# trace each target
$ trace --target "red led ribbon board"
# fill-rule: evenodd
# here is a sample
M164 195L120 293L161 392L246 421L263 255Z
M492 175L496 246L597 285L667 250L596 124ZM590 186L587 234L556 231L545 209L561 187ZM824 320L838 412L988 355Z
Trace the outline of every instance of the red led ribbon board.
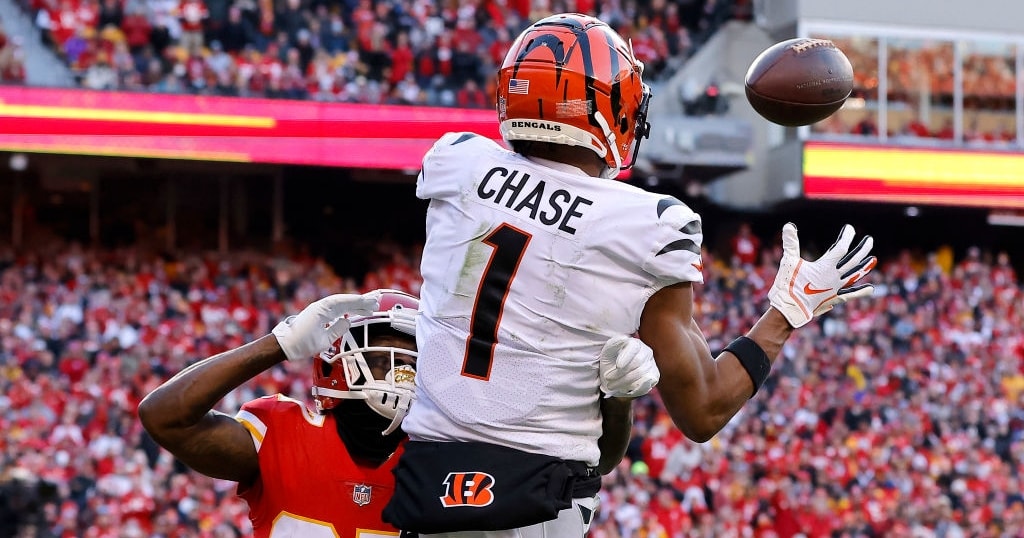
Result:
M423 155L437 138L449 131L471 131L500 141L495 111L482 110L331 103L303 101L126 93L16 87L0 87L0 150L6 151L307 165L404 170L418 169Z
M989 208L1024 208L1024 153L842 144L817 142L806 142L803 152L803 180L805 196L812 199L820 199L984 207Z

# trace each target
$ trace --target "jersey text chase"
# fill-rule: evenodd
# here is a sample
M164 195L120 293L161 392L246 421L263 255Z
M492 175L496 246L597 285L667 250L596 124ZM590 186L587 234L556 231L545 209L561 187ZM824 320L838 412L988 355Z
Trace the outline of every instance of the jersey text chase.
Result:
M543 180L531 181L531 176L527 173L502 167L495 167L488 171L477 187L477 194L480 198L513 210L547 226L556 226L561 231L571 234L576 234L576 228L570 224L573 219L583 216L583 208L594 204L591 200L570 194L567 190L559 188L547 193L547 183Z

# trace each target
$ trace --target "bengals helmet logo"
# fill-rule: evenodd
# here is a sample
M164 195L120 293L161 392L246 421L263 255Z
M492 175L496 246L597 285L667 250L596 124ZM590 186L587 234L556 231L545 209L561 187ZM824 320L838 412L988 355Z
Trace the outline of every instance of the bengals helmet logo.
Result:
M488 473L478 472L453 472L448 474L443 483L446 487L446 494L440 498L442 505L446 508L465 506L470 507L484 507L490 505L494 499L492 488L495 482L494 477Z

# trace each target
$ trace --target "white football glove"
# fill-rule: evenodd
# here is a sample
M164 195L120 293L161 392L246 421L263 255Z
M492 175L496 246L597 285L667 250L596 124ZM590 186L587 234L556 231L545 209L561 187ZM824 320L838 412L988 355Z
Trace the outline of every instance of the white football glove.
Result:
M616 336L606 342L600 354L599 366L600 388L605 395L615 397L635 398L648 393L660 381L660 372L654 360L653 350L638 339L625 336Z
M872 296L873 288L870 284L854 285L875 267L877 259L868 255L873 245L873 238L866 235L854 249L850 248L855 235L854 228L848 224L844 226L835 244L817 260L812 262L801 258L797 229L794 224L788 223L782 228L783 254L778 273L768 296L772 307L780 311L795 329L809 323L813 318L831 310L836 305L855 298Z
M369 315L379 307L380 294L377 290L363 295L353 294L337 294L328 296L309 305L298 314L290 316L278 324L272 331L288 360L307 360L330 348L334 342L343 336L351 327L347 315Z

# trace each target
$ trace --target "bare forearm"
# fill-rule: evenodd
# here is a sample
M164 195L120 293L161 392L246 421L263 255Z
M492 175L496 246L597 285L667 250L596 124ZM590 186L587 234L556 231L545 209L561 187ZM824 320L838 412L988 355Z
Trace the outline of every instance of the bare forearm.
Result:
M739 411L751 397L755 389L753 381L737 357L730 352L724 351L714 360L717 373L715 387L710 393L715 396L709 415L713 418L712 428L717 432ZM780 312L771 308L760 318L746 335L763 349L770 362L774 364L785 342L794 330Z
M267 335L253 342L217 355L189 366L159 387L144 399L139 408L140 417L150 433L169 428L187 428L198 423L214 405L230 391L286 358L272 335Z
M600 459L598 470L601 475L606 474L615 468L625 455L631 435L633 422L632 399L624 398L601 398L602 434L598 441L600 452Z
M753 394L754 386L750 376L735 355L727 351L714 358L700 327L692 317L692 295L688 286L664 289L649 300L641 321L640 336L654 351L661 374L661 381L658 387L670 415L677 426L691 439L702 442L714 435L737 413ZM773 362L793 329L778 311L770 308L746 335L761 347Z
M774 364L785 342L794 330L782 314L771 307L755 324L745 336L755 342L765 353L770 363ZM751 378L736 356L725 350L715 359L718 366L732 371L724 377L728 380L735 380L721 393L733 395L729 407L735 407L737 411L754 392L755 387ZM745 375L731 375L739 373Z
M149 394L138 406L139 420L155 441L193 469L208 476L236 481L246 485L251 484L259 472L258 454L248 431L230 416L212 410L213 406L230 391L270 367L286 358L273 335L269 335L251 343L206 359L187 368Z
M774 364L785 342L794 330L782 314L774 308L770 308L753 326L746 336L752 339L764 350L770 361Z

